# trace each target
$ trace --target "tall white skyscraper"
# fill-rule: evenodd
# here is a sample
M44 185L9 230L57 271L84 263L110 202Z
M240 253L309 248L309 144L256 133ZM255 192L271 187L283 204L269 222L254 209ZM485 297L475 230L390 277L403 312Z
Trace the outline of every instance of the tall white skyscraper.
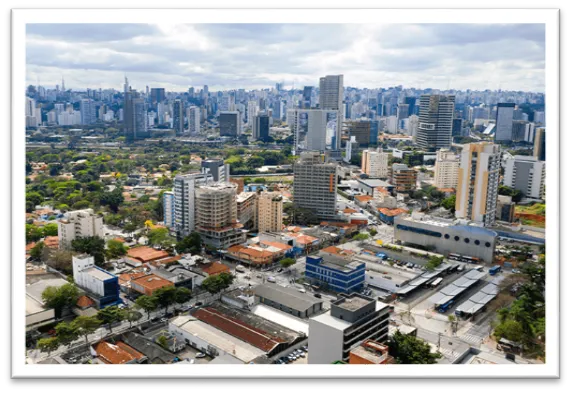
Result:
M319 108L323 110L333 110L337 112L336 127L335 138L332 147L335 150L339 150L341 145L341 134L344 117L344 113L343 96L344 92L343 75L329 75L320 78L320 83Z
M195 228L195 188L199 185L212 181L212 175L201 173L194 173L196 174L180 175L176 175L174 182L174 228L179 236L188 236Z
M194 134L198 134L200 131L200 110L199 108L195 106L190 106L192 107L187 108L187 117L189 128L189 133Z
M421 148L430 151L434 151L443 148L449 148L452 140L452 130L455 100L455 96L451 95L421 95L420 99L419 116L419 124L416 139L416 144Z

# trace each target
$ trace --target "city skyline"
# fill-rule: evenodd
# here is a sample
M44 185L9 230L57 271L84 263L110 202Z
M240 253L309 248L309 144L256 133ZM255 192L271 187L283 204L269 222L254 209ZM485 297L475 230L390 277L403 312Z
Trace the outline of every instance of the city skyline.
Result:
M304 85L316 85L320 76L328 74L345 74L345 86L361 88L385 87L399 85L438 89L507 90L543 92L545 83L545 27L541 24L457 24L381 24L215 24L165 25L125 24L27 24L27 83L53 87L65 78L67 88L78 90L89 88L114 88L120 91L126 74L134 89L143 90L147 86L160 86L172 91L186 91L190 86L199 87L206 84L213 91L243 88L250 90L271 87L282 81L285 89L302 89Z

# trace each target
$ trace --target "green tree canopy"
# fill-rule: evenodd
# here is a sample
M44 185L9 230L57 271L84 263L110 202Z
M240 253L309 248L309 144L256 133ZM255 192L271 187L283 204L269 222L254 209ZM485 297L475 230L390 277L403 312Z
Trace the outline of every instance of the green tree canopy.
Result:
M202 247L202 240L200 234L196 232L192 232L189 236L184 237L181 241L177 242L176 246L176 250L179 254L186 253L196 254L200 254Z
M188 288L182 287L176 289L175 296L175 302L179 304L181 304L185 303L190 300L192 296L191 292Z
M234 276L226 272L224 272L219 274L207 277L202 283L201 286L209 292L213 294L217 293L229 287L232 283L234 279Z
M63 321L56 325L55 329L56 335L58 339L62 345L69 345L79 337L79 333L77 327L71 323Z
M64 308L75 305L79 296L79 291L75 284L69 283L59 287L49 286L42 292L42 298L46 306L54 309L56 318L60 318Z
M401 364L434 364L442 356L438 353L432 353L429 345L422 340L412 336L404 334L397 330L393 336L389 340L389 354L395 358L396 363Z
M37 348L42 352L47 352L49 357L51 352L58 349L60 345L60 343L57 337L51 337L47 338L43 338L37 341Z
M288 268L296 263L296 260L293 258L284 258L279 261L280 265L284 268Z
M81 253L85 253L90 255L94 257L95 264L100 267L104 265L105 261L105 240L97 236L91 237L83 237L72 240L72 249L77 252Z
M165 308L165 313L167 313L169 306L175 303L176 299L176 295L177 291L175 287L171 286L172 287L164 287L160 288L154 292L153 297L157 298L158 305L159 305Z
M135 302L138 307L142 309L147 313L147 317L150 318L150 314L151 312L156 310L158 306L158 300L157 298L152 296L143 295L139 297L138 297Z
M76 329L77 333L85 338L87 348L89 344L88 336L96 331L100 326L102 322L101 320L94 316L79 316L73 320L71 324L74 329Z
M34 260L39 261L41 258L43 254L43 251L45 247L44 242L38 242L30 251L30 257Z
M124 315L121 310L116 306L110 306L99 310L97 313L97 317L103 324L107 324L107 326L110 332L112 331L112 324L118 322L122 321L124 319Z
M107 255L109 259L116 259L127 254L128 248L122 242L117 240L112 239L107 242Z

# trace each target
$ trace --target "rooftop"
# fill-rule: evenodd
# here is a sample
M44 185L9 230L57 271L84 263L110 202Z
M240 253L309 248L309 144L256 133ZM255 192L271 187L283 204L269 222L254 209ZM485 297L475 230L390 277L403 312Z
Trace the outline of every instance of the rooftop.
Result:
M140 360L145 356L126 344L120 341L115 344L112 344L105 341L101 341L93 346L93 348L97 354L98 358L107 364L124 364Z
M350 311L355 311L369 304L375 300L371 299L365 298L355 294L352 295L338 299L338 300L331 303L336 306L343 309Z
M393 187L393 186L385 181L377 179L357 179L357 181L369 187L375 188L378 187Z
M127 255L132 258L134 258L143 262L149 262L158 259L165 258L169 256L168 252L161 250L156 250L150 247L144 246L135 247L128 250Z
M288 288L273 284L271 285L266 284L264 285L259 285L254 288L254 293L258 296L265 298L293 309L295 310L304 311L314 306L312 305L323 303L323 301L300 292L297 290L292 288Z
M160 288L169 286L173 286L173 283L170 281L160 277L154 274L145 274L147 275L131 280L131 282L141 286L146 289L153 290Z

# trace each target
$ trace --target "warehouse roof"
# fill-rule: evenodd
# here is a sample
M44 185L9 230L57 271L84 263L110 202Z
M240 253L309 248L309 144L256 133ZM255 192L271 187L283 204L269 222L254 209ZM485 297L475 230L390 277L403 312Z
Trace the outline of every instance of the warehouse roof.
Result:
M270 285L260 285L254 288L254 292L257 296L265 298L274 302L299 311L303 312L317 304L323 303L324 302L300 292L296 289L283 287L274 284Z

